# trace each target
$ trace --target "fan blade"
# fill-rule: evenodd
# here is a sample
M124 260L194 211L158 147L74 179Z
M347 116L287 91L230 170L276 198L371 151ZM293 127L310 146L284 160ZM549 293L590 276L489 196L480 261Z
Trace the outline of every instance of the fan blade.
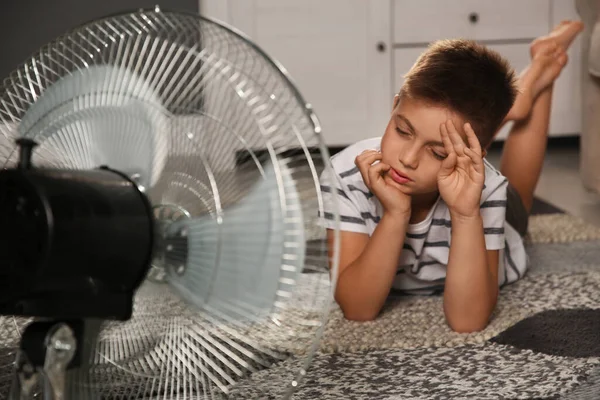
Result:
M265 175L237 205L226 210L216 217L208 215L201 218L183 220L170 226L166 238L173 237L175 243L182 240L186 242L187 251L181 251L181 246L174 245L165 255L169 273L169 281L185 299L202 309L218 314L224 314L236 320L250 319L261 322L271 313L276 312L282 297L291 295L297 277L304 265L305 243L302 211L294 182L284 164L279 164L277 169L270 163L265 169Z
M62 78L49 87L36 102L29 107L19 126L20 135L38 141L40 145L36 152L37 158L41 158L40 166L65 167L75 169L90 169L105 165L127 174L142 187L148 188L156 183L165 164L168 152L168 142L169 116L158 97L146 82L125 68L117 66L99 65L75 71ZM112 87L120 83L118 88Z

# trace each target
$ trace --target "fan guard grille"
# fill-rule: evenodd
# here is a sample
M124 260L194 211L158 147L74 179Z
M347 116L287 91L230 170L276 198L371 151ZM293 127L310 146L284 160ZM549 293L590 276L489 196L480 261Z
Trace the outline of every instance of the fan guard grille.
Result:
M304 273L295 281L278 291L276 319L259 324L237 324L212 313L195 311L177 298L167 286L148 281L137 294L133 319L124 323L106 322L99 334L95 359L88 375L71 388L79 399L100 395L104 398L171 398L216 397L249 373L292 355L310 358L312 343L325 322L332 289L326 271L329 260L323 231L316 216L323 209L318 179L329 162L316 117L289 80L284 69L238 32L200 16L154 10L147 10L114 16L82 25L45 46L4 80L0 94L0 155L5 168L15 166L17 152L13 141L19 136L30 137L40 143L33 155L33 165L56 168L92 168L103 162L111 162L123 170L137 171L155 208L173 204L192 217L218 217L220 211L237 205L263 176L265 165L272 165L280 175L283 167L295 185L296 199L289 199L285 185L279 187L282 208L299 203L304 231L302 242L286 245L305 248ZM67 93L47 90L67 77L107 65L122 71L136 71L137 80L128 73L104 74L102 88L93 88L93 94L73 99ZM152 120L161 140L116 134L124 123L145 123L144 118ZM51 95L71 107L64 113L42 108L32 115L32 107ZM0 389L7 389L10 378L7 362L14 353L13 348L0 361ZM20 318L5 318L4 330L11 339L3 342L14 347L18 332L10 326L26 322ZM146 106L131 122L120 119L122 109L139 103ZM146 159L147 145L163 158L158 168ZM108 121L100 134L84 124L94 124L97 118ZM292 387L292 381L281 390L282 395ZM143 113L153 108L152 116ZM304 374L299 370L295 380Z

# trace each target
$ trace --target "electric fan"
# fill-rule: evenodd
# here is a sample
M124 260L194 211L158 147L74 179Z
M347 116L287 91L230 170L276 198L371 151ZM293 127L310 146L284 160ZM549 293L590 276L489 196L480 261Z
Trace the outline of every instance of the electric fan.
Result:
M3 81L0 97L1 158L4 162L0 174L1 230L0 304L1 324L0 387L2 398L97 399L142 399L217 398L231 394L237 383L252 374L290 356L303 357L302 367L272 397L289 397L304 375L327 317L336 277L337 253L329 254L320 216L324 215L318 176L332 173L315 114L288 79L286 71L242 34L220 23L195 15L163 11L157 8L103 18L78 27L43 47ZM335 211L326 217L340 220Z

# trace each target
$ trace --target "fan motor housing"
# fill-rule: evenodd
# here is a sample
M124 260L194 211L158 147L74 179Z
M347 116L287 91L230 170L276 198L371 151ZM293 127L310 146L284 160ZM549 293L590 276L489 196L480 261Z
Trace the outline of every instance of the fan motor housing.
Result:
M70 170L38 169L29 167L0 171L0 253L3 259L0 265L0 314L60 318L96 318L124 320L130 318L132 312L133 294L144 278L151 264L154 232L151 206L147 198L127 176L106 167L92 170Z

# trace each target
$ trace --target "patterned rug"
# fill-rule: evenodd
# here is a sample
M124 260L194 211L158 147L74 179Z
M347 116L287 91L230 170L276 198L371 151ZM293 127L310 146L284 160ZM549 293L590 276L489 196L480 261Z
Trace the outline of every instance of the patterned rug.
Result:
M536 214L531 219L527 247L532 266L523 280L502 289L497 308L490 324L484 331L472 334L458 334L451 331L444 321L441 297L403 297L390 299L381 316L373 322L354 322L345 320L339 308L333 310L316 354L294 395L293 399L436 399L441 398L508 399L596 399L600 398L600 229L580 219L563 213L551 205L537 201ZM294 380L303 360L301 352L290 343L288 351L297 355L266 370L256 373L233 388L230 398L238 399L277 398L284 387ZM307 288L318 280L322 283L329 279L325 275L306 277Z
M293 341L278 337L278 350L287 353L290 357L250 376L230 388L230 399L277 399L298 379L298 372L307 368L292 398L297 399L553 399L600 399L600 229L539 200L535 204L526 241L531 268L523 279L501 290L497 308L486 330L471 334L459 334L451 331L444 321L441 296L390 298L379 318L371 323L346 321L338 307L333 309L311 364L306 367L306 348ZM288 312L296 314L292 320L301 321L322 309L325 297L307 301L318 285L329 285L329 275L320 273L304 273L298 284L298 297L290 303ZM5 345L0 354L0 377L7 378L11 375L17 327L1 326L0 337ZM140 398L132 375L123 380L123 394L110 398L129 399ZM165 297L160 304L148 303L145 311L162 315L162 309L169 308L169 315L179 313ZM276 341L263 331L247 332L258 345L267 347ZM313 325L297 325L290 336L312 338L316 333ZM0 399L6 398L11 380L0 379ZM173 398L197 399L202 398L178 393ZM14 336L2 338L1 331ZM140 374L140 382L146 378Z

